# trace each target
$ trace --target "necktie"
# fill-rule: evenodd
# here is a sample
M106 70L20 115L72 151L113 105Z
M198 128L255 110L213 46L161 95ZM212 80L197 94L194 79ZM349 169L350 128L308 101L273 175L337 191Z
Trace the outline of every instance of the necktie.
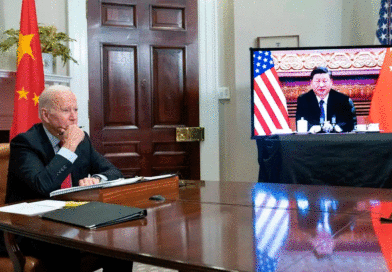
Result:
M320 109L320 121L323 122L325 121L325 112L324 108L323 104L324 106L324 101L322 100L321 99L319 103Z
M73 187L72 186L71 174L69 174L62 183L61 185L61 189ZM62 147L63 143L61 142L58 144L60 148Z

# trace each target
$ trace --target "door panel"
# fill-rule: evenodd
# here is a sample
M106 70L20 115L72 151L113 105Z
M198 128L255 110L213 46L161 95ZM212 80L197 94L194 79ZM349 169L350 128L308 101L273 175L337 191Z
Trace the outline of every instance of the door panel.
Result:
M157 0L132 1L128 0L88 0L88 7L90 106L90 131L92 140L97 150L103 154L121 170L125 176L143 175L148 176L166 173L178 173L183 179L200 179L200 164L199 143L176 143L175 127L199 126L198 60L197 43L197 0L169 0L164 2Z

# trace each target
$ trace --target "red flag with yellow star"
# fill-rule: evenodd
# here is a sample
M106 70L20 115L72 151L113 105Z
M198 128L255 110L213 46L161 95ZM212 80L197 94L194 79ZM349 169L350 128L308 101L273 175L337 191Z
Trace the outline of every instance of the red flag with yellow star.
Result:
M43 66L36 12L35 4L35 0L23 0L22 6L20 26L19 41L17 52L17 65L13 119L12 126L10 132L10 140L18 134L26 131L36 123L40 122L38 115L38 99L44 88L44 79Z
M369 115L369 120L373 123L379 123L379 127L381 132L392 132L392 68L392 53L390 52L390 48L387 48L385 55L384 61L377 82L376 87L373 94Z

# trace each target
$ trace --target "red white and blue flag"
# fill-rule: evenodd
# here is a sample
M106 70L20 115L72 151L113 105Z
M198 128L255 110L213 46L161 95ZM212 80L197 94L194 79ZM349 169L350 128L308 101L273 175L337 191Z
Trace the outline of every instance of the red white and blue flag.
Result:
M260 136L277 134L292 133L289 127L289 123L286 99L281 88L279 80L270 51L253 51L253 114L254 136Z
M378 39L381 44L386 45L391 44L392 36L391 15L391 0L381 0L381 5L379 13L380 16L378 22L378 28L376 32L376 35Z

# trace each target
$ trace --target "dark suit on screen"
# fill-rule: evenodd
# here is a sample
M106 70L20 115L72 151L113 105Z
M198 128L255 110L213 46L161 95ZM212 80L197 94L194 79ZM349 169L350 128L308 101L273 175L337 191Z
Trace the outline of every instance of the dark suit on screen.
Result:
M26 132L18 135L12 140L10 145L11 151L10 157L6 196L6 203L36 199L48 198L50 193L55 190L60 189L61 184L67 176L71 173L72 181L72 186L78 186L79 180L85 178L90 174L101 174L106 176L110 180L116 179L122 177L122 173L94 149L91 143L90 139L86 133L84 140L80 143L75 152L78 156L75 162L72 163L61 155L55 153L48 137L45 132L42 124L36 124Z
M330 89L327 105L327 113L326 120L331 122L333 116L337 117L336 118L336 124L345 132L349 132L353 130L356 124L356 117L355 108L353 103L351 99L346 95L332 89ZM297 104L296 121L300 120L302 117L308 121L308 130L315 125L320 125L320 109L316 95L312 89L310 91L298 97Z

